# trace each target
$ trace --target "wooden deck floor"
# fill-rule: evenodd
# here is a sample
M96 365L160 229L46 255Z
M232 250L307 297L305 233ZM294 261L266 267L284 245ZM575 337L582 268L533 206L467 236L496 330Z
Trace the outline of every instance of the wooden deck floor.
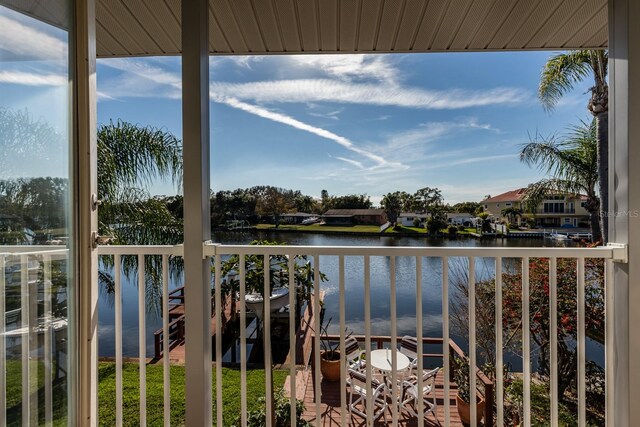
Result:
M332 382L322 381L321 386L321 426L341 426L341 403L340 382ZM298 375L302 378L297 378L297 384L303 385L304 392L305 411L302 417L315 423L317 415L316 411L314 374L312 368ZM425 418L424 427L444 426L445 413L444 402L444 378L441 371L436 378L437 420L431 413ZM450 426L462 426L456 407L455 397L457 390L455 384L451 384L449 397L450 407ZM402 410L398 417L398 425L403 426L418 426L417 419ZM356 427L366 425L365 420L354 413L350 420L346 407L348 424ZM387 422L390 426L392 418L390 407L387 414ZM297 398L302 398L302 390L297 390ZM386 425L382 420L375 425ZM349 395L347 386L346 394L348 402Z

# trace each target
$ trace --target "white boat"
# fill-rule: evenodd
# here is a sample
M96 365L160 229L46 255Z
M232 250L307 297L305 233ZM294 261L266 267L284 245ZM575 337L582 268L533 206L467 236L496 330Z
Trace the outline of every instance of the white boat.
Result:
M270 312L276 312L289 304L289 292L288 288L274 288L270 297ZM246 308L254 312L259 321L262 321L264 300L261 294L257 293L253 293L245 295L245 302Z
M563 241L569 239L567 235L563 234L556 233L552 233L548 236L551 238L555 240Z
M303 225L310 225L316 223L321 219L317 217L311 217L306 219L305 219L300 223Z

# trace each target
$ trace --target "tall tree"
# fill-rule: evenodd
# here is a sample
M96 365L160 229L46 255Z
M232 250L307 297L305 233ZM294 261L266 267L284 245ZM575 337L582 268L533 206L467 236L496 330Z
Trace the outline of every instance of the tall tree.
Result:
M597 140L597 125L594 118L589 124L582 121L580 125L572 127L566 137L558 140L554 137L548 138L537 137L537 139L523 146L520 153L520 160L529 165L536 165L540 170L550 174L551 178L544 179L528 186L525 192L524 202L528 211L537 206L547 195L556 193L567 194L583 194L587 196L585 208L589 213L593 242L602 241L601 228L598 220L599 202L596 188L598 183Z
M182 241L182 221L171 214L164 203L159 203L151 199L146 188L154 179L170 179L178 185L182 178L182 148L180 140L170 133L164 130L136 125L121 121L99 126L97 138L98 158L98 194L102 204L98 213L100 233L114 236L117 243L124 244L176 244Z
M393 224L395 224L401 211L402 207L402 203L401 192L397 191L395 192L386 194L381 201L381 205L385 212L389 221Z
M572 89L576 83L589 78L593 78L593 85L590 90L591 94L588 104L588 109L596 120L597 125L597 154L598 186L600 195L599 220L603 244L608 241L608 217L609 213L608 198L608 85L607 81L608 67L608 52L604 50L580 50L556 55L549 59L542 70L538 93L542 105L548 111L552 111L562 96Z
M421 213L432 213L434 206L438 206L442 204L443 198L440 190L437 188L424 187L416 191L414 195L415 204L415 208Z

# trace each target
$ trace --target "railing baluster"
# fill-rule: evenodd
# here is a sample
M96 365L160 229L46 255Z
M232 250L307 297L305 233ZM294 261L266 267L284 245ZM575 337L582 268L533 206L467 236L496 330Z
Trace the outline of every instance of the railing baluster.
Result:
M503 387L504 383L503 352L503 335L502 322L503 318L502 305L502 257L495 257L495 314L496 336L496 392L497 414L497 427L502 427L504 422L504 392ZM488 422L485 419L485 424Z
M391 372L391 381L392 387L391 391L392 405L392 426L397 427L398 423L398 410L399 412L397 397L398 392L397 387L397 351L397 318L396 295L396 256L390 256L390 306L391 350L391 362L392 367ZM421 346L419 342L417 346Z
M471 427L477 427L477 418L476 361L476 317L475 308L476 304L475 297L475 257L472 256L468 258L469 267L468 270L468 285L469 289L468 296L469 318L469 377L470 399L470 409Z
M550 331L550 374L551 420L551 427L558 427L558 378L557 357L558 346L557 309L557 258L554 257L550 258L549 270L550 268L549 277Z
M578 391L578 426L586 426L586 370L585 343L586 339L585 334L585 258L578 258L577 263L577 343L578 365L577 375Z
M418 344L417 349L417 377L418 391L417 414L424 414L424 390L423 377L422 373L424 368L423 353L423 315L422 292L422 257L419 256L415 257L416 267L416 336ZM423 427L424 423L424 416L417 416L418 427ZM434 389L432 393L436 393ZM437 417L437 413L433 415Z
M615 363L616 351L615 353L614 318L613 314L614 306L614 267L612 259L607 259L605 263L605 354L605 390L606 394L605 399L605 422L606 427L612 427L616 425L615 408L615 395L613 391L615 390Z
M320 257L317 253L314 257L314 313L314 330L317 332L314 334L315 340L314 344L315 348L315 400L316 418L315 422L316 426L321 426L321 402L322 394L321 390L320 355L320 333L321 329L320 320Z
M0 425L5 426L6 424L6 360L6 337L5 333L6 325L6 304L5 300L6 284L6 257L4 254L0 254Z
M529 301L530 297L529 290L529 257L523 257L522 262L522 323L523 345L523 395L524 427L531 427L531 400L530 396L531 382L530 344L530 316Z
M169 358L170 350L169 327L169 303L168 299L169 291L169 270L168 255L162 255L162 268L163 280L162 289L163 333L163 346L162 350L163 358L163 390L164 402L163 406L164 414L164 423L165 427L169 427L171 419L170 406L170 363Z
M145 289L146 285L145 272L145 256L141 254L138 257L138 293L139 335L139 376L140 398L140 426L146 426L146 300Z
M122 295L121 272L121 255L117 254L114 257L114 277L115 299L115 331L116 385L116 427L122 427L123 423L123 383L122 370L123 366L122 333Z
M35 264L35 267L28 268L29 306L29 329L28 352L30 361L36 362L31 366L29 388L30 398L30 424L38 427L39 423L38 417L39 413L39 398L38 394L39 382L39 374L40 366L39 362L38 333L38 273L39 265L37 257L33 256L32 259Z
M345 261L344 256L340 255L339 258L339 305L340 327L340 346L341 362L340 389L341 411L341 425L347 426L347 410L346 387L346 376L347 370L346 363L345 340L346 321L345 306Z
M296 341L296 329L295 325L296 301L296 268L295 256L292 254L287 255L288 261L288 267L289 279L288 283L289 293L289 329L290 357L289 375L290 377L290 413L291 427L296 427Z
M365 328L365 345L367 361L371 360L371 314L370 275L370 257L366 254L364 257L364 306ZM373 402L372 393L366 393L366 411L367 425L373 425ZM367 390L371 390L372 378L372 371L371 363L367 362L366 365L366 384Z
M445 421L445 427L449 427L451 422L450 417L450 368L450 346L449 323L449 299L448 262L448 257L443 255L442 260L442 308L443 346L443 359L444 381L444 399Z
M245 306L246 284L245 255L238 255L239 262L240 298L240 354L241 360L240 362L241 368L241 423L242 427L247 427L247 363L246 320L246 304ZM257 318L256 321L259 328L259 321Z
M222 380L222 324L224 316L221 287L222 288L221 255L217 254L214 257L214 296L215 340L216 391L215 395L216 405L216 426L223 426L223 403ZM268 277L268 270L265 263L265 276Z
M265 255L263 259L263 270L264 274L263 293L264 297L263 304L263 332L264 352L265 374L265 389L266 421L267 427L272 426L272 421L274 416L273 409L273 395L272 366L271 331L270 288L270 255Z
M53 421L52 410L52 368L51 364L52 360L52 336L51 331L52 327L51 294L51 255L43 255L43 279L44 307L43 311L44 321L44 375L45 397L45 426L51 426ZM4 356L1 352L0 357Z
M29 426L31 421L30 418L30 374L29 351L29 332L30 306L29 301L31 297L28 285L28 255L20 255L21 271L21 327L22 331L21 336L21 353L22 383L22 426Z

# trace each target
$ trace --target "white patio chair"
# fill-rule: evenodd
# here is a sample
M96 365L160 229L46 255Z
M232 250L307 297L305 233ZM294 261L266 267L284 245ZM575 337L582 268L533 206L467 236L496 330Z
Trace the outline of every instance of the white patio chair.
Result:
M432 412L439 425L440 423L436 414L437 404L435 392L435 380L440 368L436 368L432 370L423 370L422 379L423 417L425 417ZM416 417L418 416L419 388L418 379L417 375L413 375L402 382L402 397L401 408Z
M373 405L373 422L382 416L386 425L387 395L387 387L385 383L372 378L370 388L367 387L366 380L366 376L363 372L357 371L353 369L349 369L347 383L349 386L349 416L351 419L353 412L361 417L366 419L366 412L367 396L371 393ZM364 411L356 406L362 404Z
M356 338L352 337L347 337L345 340L345 356L346 360L347 368L356 370L357 371L363 371L366 365L366 361L361 359L361 357L364 352L360 347L358 342Z
M411 373L414 373L417 368L418 364L418 340L414 337L409 336L405 336L401 339L400 346L400 352L407 356L411 362Z

